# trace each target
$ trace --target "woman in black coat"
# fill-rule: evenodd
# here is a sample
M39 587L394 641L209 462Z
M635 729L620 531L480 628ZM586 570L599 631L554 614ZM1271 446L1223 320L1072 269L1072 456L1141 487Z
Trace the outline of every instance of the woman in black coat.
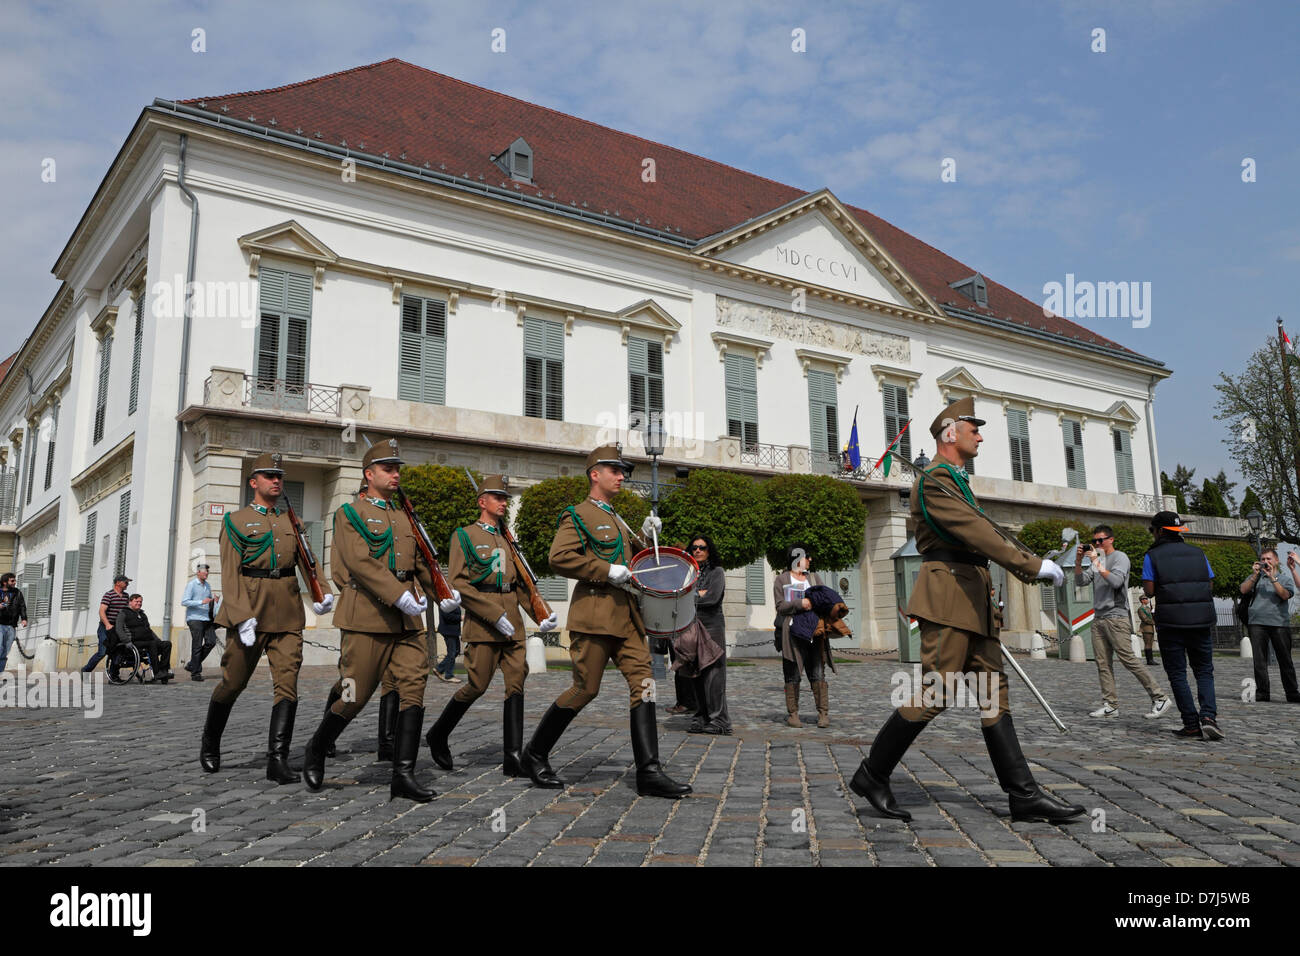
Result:
M717 551L711 539L704 535L694 535L690 541L690 553L700 566L695 595L697 617L713 641L722 651L720 658L703 669L695 679L696 713L688 732L731 735L731 726L725 698L726 672L726 645L725 622L722 606L725 589L725 573L720 564Z

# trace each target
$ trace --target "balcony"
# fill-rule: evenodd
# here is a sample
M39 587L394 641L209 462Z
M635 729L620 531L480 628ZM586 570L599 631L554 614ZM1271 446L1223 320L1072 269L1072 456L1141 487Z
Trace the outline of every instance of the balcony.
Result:
M369 388L344 385L334 386L255 377L241 370L215 367L204 383L203 405L222 408L250 408L308 416L363 417L369 403Z

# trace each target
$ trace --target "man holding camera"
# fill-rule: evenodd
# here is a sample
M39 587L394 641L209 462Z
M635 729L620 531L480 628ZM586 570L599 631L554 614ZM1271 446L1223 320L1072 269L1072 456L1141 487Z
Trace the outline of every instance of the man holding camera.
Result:
M1090 717L1109 718L1118 717L1118 699L1112 664L1112 654L1133 674L1151 697L1153 708L1143 716L1154 719L1170 711L1172 703L1133 652L1131 644L1131 621L1128 602L1128 580L1131 566L1128 556L1114 547L1113 531L1108 525L1099 525L1093 529L1091 544L1080 544L1076 551L1075 568L1075 585L1092 583L1094 588L1093 648L1101 685L1104 706L1090 713ZM1082 564L1084 558L1091 559L1091 567L1085 569Z
M1300 702L1300 694L1290 648L1291 642L1289 603L1295 589L1287 578L1296 576L1295 552L1287 554L1291 575L1281 574L1276 550L1270 549L1262 552L1260 560L1253 565L1251 575L1239 586L1244 599L1249 605L1248 629L1252 650L1257 702L1268 702L1270 698L1269 658L1271 649L1276 655L1287 702Z

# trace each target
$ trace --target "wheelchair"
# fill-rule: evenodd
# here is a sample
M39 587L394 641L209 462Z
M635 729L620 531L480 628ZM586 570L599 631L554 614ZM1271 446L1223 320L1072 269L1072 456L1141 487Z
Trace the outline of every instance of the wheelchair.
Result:
M110 683L118 685L127 684L134 680L140 683L153 682L155 672L152 660L146 661L138 647L130 641L119 640L108 649L105 660L106 675ZM173 676L169 671L166 676L158 678L158 682L165 685Z

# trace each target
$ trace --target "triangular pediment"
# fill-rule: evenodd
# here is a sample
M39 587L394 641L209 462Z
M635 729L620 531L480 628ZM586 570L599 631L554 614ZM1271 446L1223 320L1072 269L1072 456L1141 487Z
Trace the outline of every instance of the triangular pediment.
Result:
M293 219L242 236L237 240L241 248L267 254L287 255L291 258L304 259L324 263L335 263L339 257L329 247Z
M614 314L614 320L622 325L622 342L626 345L629 335L633 329L662 338L665 353L670 350L673 336L681 330L681 323L656 302L652 299L644 299L626 307Z
M1108 408L1104 414L1105 417L1116 421L1120 421L1132 426L1136 425L1140 421L1137 415L1128 403L1123 401L1117 401Z
M958 366L936 378L936 383L942 391L968 393L972 395L985 393L987 389L964 367Z
M862 225L829 191L822 189L702 242L695 250L697 254L814 287L835 290L849 296L939 315L939 308Z

